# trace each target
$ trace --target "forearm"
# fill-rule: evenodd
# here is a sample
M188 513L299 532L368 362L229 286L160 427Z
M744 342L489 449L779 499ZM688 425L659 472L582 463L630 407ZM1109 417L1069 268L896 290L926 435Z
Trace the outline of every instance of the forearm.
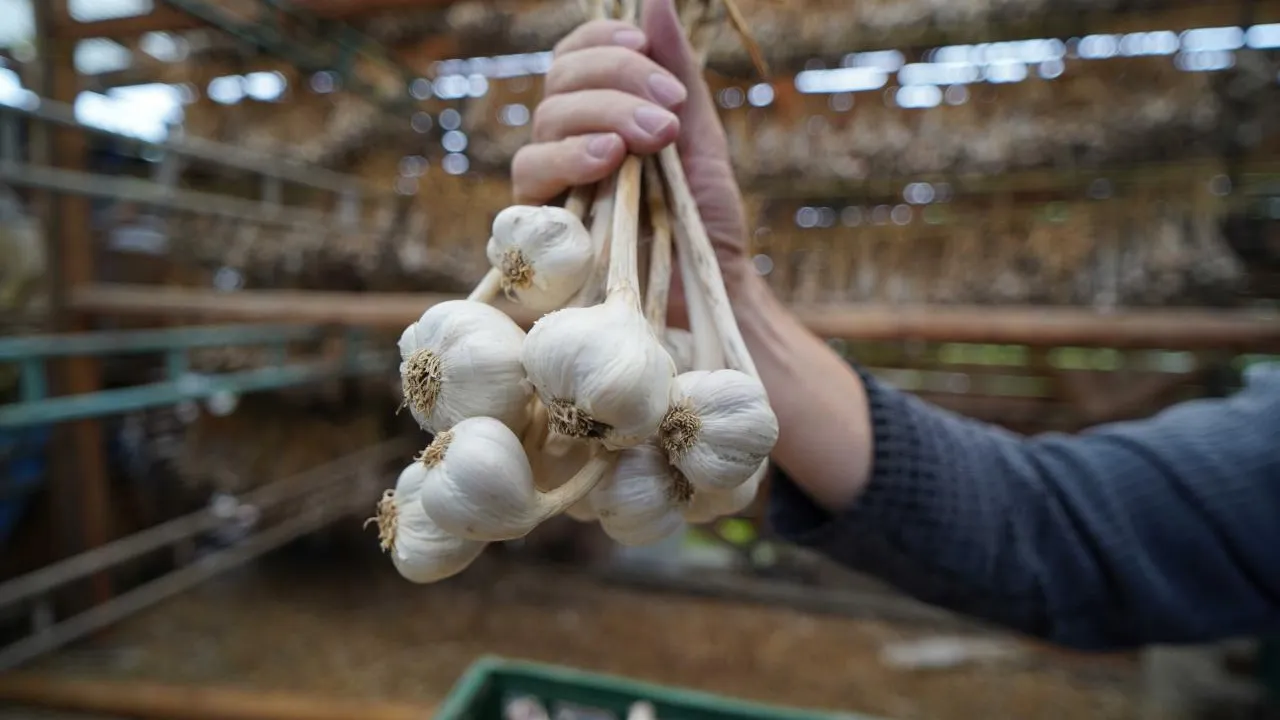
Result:
M837 512L852 503L866 485L871 471L872 437L865 391L857 374L826 343L811 332L781 304L758 276L751 275L731 284L735 313L744 338L760 373L779 423L779 438L772 457L814 501L830 512Z
M784 472L772 486L770 516L782 537L815 549L856 570L876 576L925 601L1067 645L1097 649L1155 642L1192 642L1280 627L1280 526L1273 521L1280 506L1280 378L1256 385L1232 399L1184 404L1147 421L1113 424L1078 436L1052 435L1028 438L942 410L851 369L767 294L748 296L738 290L738 319L778 415L781 432L775 460Z

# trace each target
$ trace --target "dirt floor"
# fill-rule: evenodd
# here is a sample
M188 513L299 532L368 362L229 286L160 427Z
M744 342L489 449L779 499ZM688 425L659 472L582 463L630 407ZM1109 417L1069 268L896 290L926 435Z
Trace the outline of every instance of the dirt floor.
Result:
M377 553L296 547L224 576L135 617L94 641L40 661L29 670L101 679L122 678L413 702L435 706L471 661L486 654L545 661L763 701L907 719L1042 718L1136 718L1136 678L1086 677L1077 665L1043 654L1035 662L935 671L892 670L878 656L883 643L925 635L925 630L882 622L806 614L787 609L622 589L576 574L561 574L487 557L462 576L435 586L418 587L401 580Z

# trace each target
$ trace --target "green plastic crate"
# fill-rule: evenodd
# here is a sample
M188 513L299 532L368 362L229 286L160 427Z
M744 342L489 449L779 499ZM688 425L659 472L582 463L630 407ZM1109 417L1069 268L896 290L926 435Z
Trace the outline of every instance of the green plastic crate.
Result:
M546 664L485 657L475 662L456 684L435 715L435 720L503 720L504 704L518 698L535 698L541 702L553 720L561 709L575 711L579 718L624 720L631 705L637 701L648 701L653 705L658 720L876 720L868 716L823 712L755 703L716 695Z

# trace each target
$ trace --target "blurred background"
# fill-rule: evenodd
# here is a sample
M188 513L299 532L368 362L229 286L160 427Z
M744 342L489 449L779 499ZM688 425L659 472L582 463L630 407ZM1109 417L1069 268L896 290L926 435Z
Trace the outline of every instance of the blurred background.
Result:
M746 513L644 550L620 550L593 525L550 522L523 541L494 546L464 575L424 588L401 580L362 521L425 437L400 406L394 338L432 302L468 291L488 267L482 252L494 214L509 203L508 161L525 141L553 44L586 16L572 0L0 0L0 670L0 711L14 717L408 718L430 716L472 661L487 654L552 663L781 705L896 718L1262 717L1268 692L1266 639L1095 658L1050 650L920 605L773 540L763 521L763 498ZM762 78L728 26L712 44L707 68L748 203L756 268L817 332L893 384L966 415L1032 434L1149 415L1178 400L1231 393L1251 366L1280 354L1280 9L1275 0L738 0L771 68Z

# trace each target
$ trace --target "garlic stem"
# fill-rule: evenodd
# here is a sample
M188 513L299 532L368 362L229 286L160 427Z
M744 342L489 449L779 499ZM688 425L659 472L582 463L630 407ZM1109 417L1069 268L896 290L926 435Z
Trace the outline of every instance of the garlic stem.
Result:
M725 369L725 360L722 345L709 309L709 302L702 286L698 281L687 250L680 250L677 260L685 296L686 310L693 342L692 369L710 371Z
M635 310L640 311L637 257L641 170L642 162L638 156L630 155L624 161L618 172L613 212L612 233L606 299L634 304Z
M672 269L672 243L670 219L664 195L664 189L659 170L652 158L647 158L644 164L643 175L647 192L648 208L653 234L645 302L645 314L654 332L660 335L665 330Z
M529 423L526 429L522 444L525 454L532 458L534 454L540 452L545 442L549 432L547 408L536 395L531 400L532 406Z
M537 494L537 502L540 522L563 513L577 503L595 488L614 469L619 453L599 450L591 458L570 480L552 490Z
M596 185L594 199L592 205L590 231L595 259L595 265L590 276L584 286L570 303L569 307L586 307L597 304L603 299L603 291L608 266L610 233L614 203L614 190L616 183L616 176L611 176Z
M758 43L751 32L750 26L735 0L721 0L726 10L731 25L739 37L762 81L767 82L769 73L768 64Z
M497 296L501 289L502 277L502 271L497 268L491 268L473 290L467 298L469 301L473 301L487 303L492 303Z
M724 353L715 324L710 314L708 302L686 253L680 253L678 265L685 293L687 313L694 344L693 348L692 369L709 371L723 369L725 365Z
M575 186L571 191L569 196L564 206L566 210L580 218L585 218L590 203L594 195L594 189L593 185Z
M676 218L675 233L678 253L692 265L695 277L705 296L729 367L759 379L759 374L743 340L729 301L714 249L703 225L676 147L673 143L662 150L658 156L672 197Z
M619 19L631 23L636 23L638 16L638 0L621 0L621 9L619 15Z

